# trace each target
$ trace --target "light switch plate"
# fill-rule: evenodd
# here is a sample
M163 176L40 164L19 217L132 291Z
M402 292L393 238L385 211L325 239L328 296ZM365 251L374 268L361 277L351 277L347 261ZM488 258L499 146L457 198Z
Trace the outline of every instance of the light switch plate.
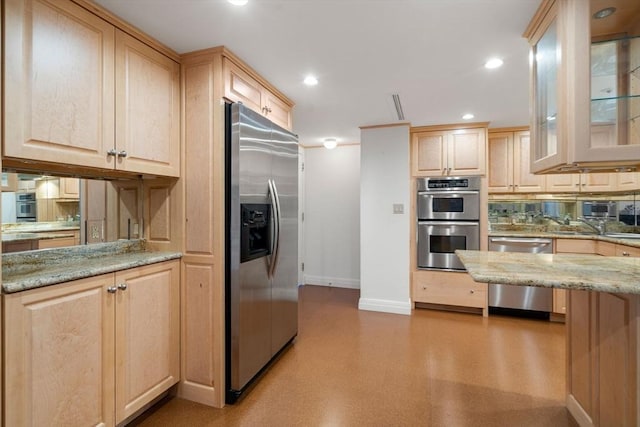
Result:
M393 204L393 214L404 214L404 204Z

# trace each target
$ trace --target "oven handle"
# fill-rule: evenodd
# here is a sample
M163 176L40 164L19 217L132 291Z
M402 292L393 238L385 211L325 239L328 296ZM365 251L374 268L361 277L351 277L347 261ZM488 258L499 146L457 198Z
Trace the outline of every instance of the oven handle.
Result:
M417 193L419 196L424 195L439 195L437 196L449 195L453 196L458 195L479 195L479 191L467 190L449 190L447 191L418 191Z
M451 226L453 225L457 226L479 227L479 221L431 221L433 220L426 221L418 220L418 226L423 225Z

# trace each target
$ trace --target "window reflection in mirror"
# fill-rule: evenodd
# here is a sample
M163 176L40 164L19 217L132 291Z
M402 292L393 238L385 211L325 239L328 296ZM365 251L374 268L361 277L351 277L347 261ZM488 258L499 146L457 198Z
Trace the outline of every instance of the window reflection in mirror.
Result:
M111 181L8 172L3 172L1 185L2 193L2 253L114 241L121 239L136 239L141 237L142 199L142 188L141 181L133 180Z

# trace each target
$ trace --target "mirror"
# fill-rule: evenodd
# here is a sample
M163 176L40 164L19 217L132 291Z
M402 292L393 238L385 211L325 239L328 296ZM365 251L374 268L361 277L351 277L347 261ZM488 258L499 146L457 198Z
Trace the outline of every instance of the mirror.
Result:
M136 239L142 236L142 180L110 181L3 171L1 184L2 194L2 253L114 241L121 239Z

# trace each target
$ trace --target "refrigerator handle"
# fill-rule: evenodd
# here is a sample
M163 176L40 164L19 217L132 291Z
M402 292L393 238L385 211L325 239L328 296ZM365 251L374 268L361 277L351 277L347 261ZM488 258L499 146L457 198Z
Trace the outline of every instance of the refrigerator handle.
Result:
M271 201L272 211L272 215L273 227L271 235L272 239L271 246L271 259L268 268L268 276L272 278L275 270L275 266L277 259L277 255L279 239L279 225L277 196L273 182L270 178L268 181L269 192L269 196Z
M275 180L271 180L275 202L276 218L276 233L275 254L273 258L272 268L271 275L273 277L279 261L280 245L281 214L280 201Z

